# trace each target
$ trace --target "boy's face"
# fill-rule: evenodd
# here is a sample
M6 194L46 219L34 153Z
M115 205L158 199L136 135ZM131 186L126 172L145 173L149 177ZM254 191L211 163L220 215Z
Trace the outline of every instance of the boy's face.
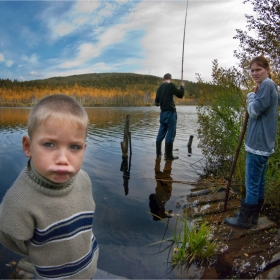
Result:
M66 182L79 172L83 161L86 144L85 140L86 136L86 132L85 129L79 129L77 125L67 120L60 121L54 118L50 118L45 123L40 125L34 132L31 140L26 136L24 136L22 142L24 153L28 158L32 158L32 162L36 170L44 177L55 183L62 183Z

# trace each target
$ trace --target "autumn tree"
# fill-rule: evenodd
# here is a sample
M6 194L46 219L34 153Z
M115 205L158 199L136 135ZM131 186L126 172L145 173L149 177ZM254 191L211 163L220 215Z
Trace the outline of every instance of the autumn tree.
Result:
M246 67L251 58L255 56L263 55L270 60L272 68L279 79L280 65L280 45L279 41L280 31L280 0L244 0L244 4L248 2L252 4L255 15L245 15L247 22L247 31L239 29L236 30L238 34L233 38L239 40L240 42L239 46L240 50L233 53L240 61L241 68Z

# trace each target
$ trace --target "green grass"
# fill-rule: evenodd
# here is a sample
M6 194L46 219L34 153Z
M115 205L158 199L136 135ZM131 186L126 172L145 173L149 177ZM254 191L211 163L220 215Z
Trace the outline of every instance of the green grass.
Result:
M203 262L208 261L210 257L214 255L217 248L217 243L210 239L211 229L210 227L206 225L206 221L200 224L195 224L191 229L188 224L186 215L183 215L181 218L177 219L176 226L175 225L174 235L172 239L173 243L173 251L171 264L173 268L184 266L187 268L193 263L198 261Z
M167 258L169 259L170 254L172 251L171 261L167 261L170 265L169 269L183 268L188 269L194 263L207 263L210 259L215 253L218 248L218 244L215 240L211 240L211 227L206 225L206 222L196 223L191 227L188 223L187 214L183 214L177 217L176 222L174 228L173 235L169 238L164 239L158 242L149 245L159 244L162 245L162 243L167 242L171 243L167 247L160 252L160 253L169 249L169 253ZM169 227L169 222L159 217L164 223L166 223Z

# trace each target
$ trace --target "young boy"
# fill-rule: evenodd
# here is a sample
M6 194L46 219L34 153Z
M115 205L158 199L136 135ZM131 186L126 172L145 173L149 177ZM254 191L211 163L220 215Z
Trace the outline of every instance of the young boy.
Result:
M27 255L35 266L36 278L62 278L89 279L96 273L99 251L97 243L92 231L92 224L95 206L92 194L92 188L90 178L81 168L85 152L88 121L88 117L84 108L72 98L65 95L51 95L40 100L31 110L28 122L28 136L23 136L22 145L24 153L29 159L27 165L6 194L0 206L0 242L6 247L21 255Z

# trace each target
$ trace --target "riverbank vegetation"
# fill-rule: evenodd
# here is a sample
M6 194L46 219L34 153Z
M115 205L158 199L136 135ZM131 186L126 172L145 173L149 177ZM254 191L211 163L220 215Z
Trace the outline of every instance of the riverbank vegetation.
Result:
M95 73L89 74L75 75L66 77L55 77L47 79L20 82L16 80L12 81L8 79L0 79L0 106L18 107L23 106L33 106L38 100L47 95L59 93L70 95L79 101L82 105L87 107L96 106L145 106L154 105L154 101L157 88L162 82L162 78L156 76L127 73L102 73L100 74ZM183 99L177 99L175 104L182 105L195 105L202 89L201 84L188 81L185 81L185 95ZM174 83L179 86L179 80L173 80ZM212 85L204 85L204 87L212 87Z
M210 259L214 254L218 247L218 245L215 241L211 240L211 227L206 225L206 222L198 223L195 225L190 226L187 220L186 214L181 217L181 219L177 220L174 232L174 236L168 241L171 241L171 245L173 248L173 252L171 261L171 265L172 269L179 268L189 269L192 263L195 262L202 264L208 263Z
M246 0L243 2L249 2L253 5L256 16L246 15L247 21L247 27L250 32L237 30L237 34L234 38L240 41L240 49L234 52L234 56L239 59L239 66L226 69L220 67L217 60L213 60L212 75L213 80L210 84L216 87L206 89L202 80L198 77L198 81L203 89L199 98L198 107L198 121L199 125L198 134L202 151L205 161L205 175L213 175L220 178L227 178L237 146L244 120L246 108L246 95L254 90L255 85L250 76L249 67L249 62L254 56L263 55L269 59L271 67L271 75L273 80L280 86L280 52L278 36L280 29L279 21L280 17L280 5L279 1L271 0L262 0L258 1L250 0ZM266 203L279 210L280 208L280 178L279 174L280 162L280 135L279 131L280 121L279 119L278 128L278 132L276 142L275 153L270 157L268 169L266 176ZM243 146L240 151L233 179L235 183L244 186L245 175L245 151ZM244 193L244 187L239 190Z

